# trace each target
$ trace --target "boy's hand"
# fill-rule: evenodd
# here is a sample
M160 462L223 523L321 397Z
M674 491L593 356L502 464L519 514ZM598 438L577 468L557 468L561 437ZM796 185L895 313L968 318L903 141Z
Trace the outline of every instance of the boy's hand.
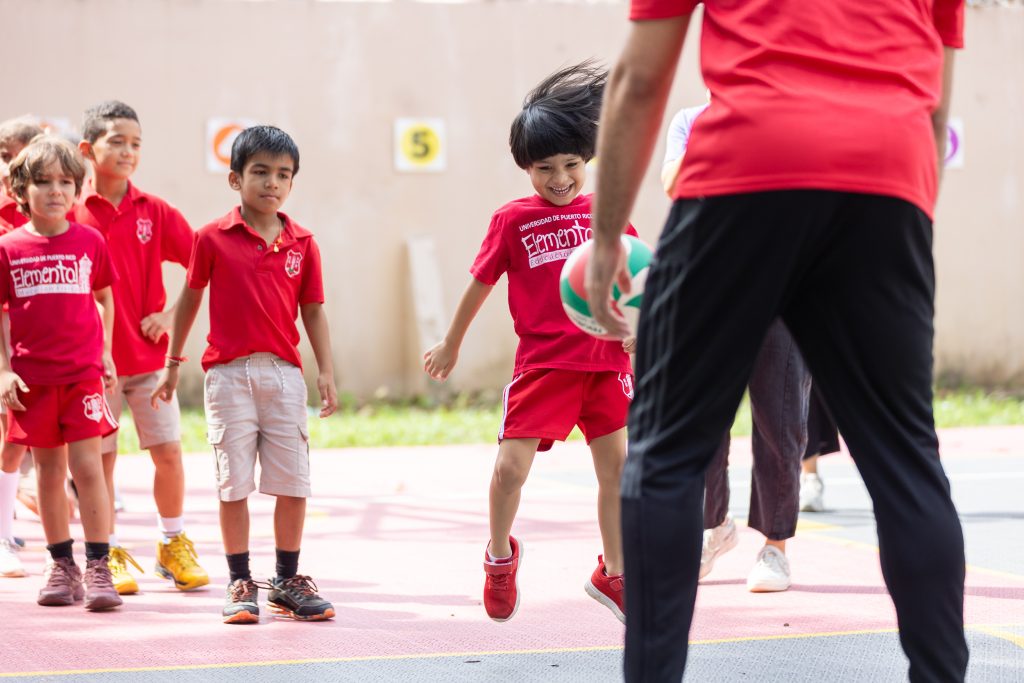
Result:
M335 412L338 406L337 393L333 375L329 373L322 373L318 375L317 382L318 389L321 399L321 403L322 407L319 414L319 418L326 418Z
M449 346L446 341L441 341L425 353L423 357L425 361L424 368L425 372L432 378L439 381L445 381L456 364L458 356L458 349Z
M636 335L625 338L622 343L623 351L629 354L633 353L636 348Z
M28 393L30 391L28 387L17 374L12 371L5 371L0 374L0 401L11 410L23 411L25 408L18 398L18 392Z
M103 378L104 386L108 392L113 392L117 385L118 381L116 367L111 353L105 352L102 356L102 361L104 373Z
M146 338L155 343L158 342L163 335L169 332L173 321L173 311L169 310L162 312L157 312L149 315L142 319L140 326L141 331Z
M170 367L166 367L162 370L156 387L151 394L151 405L154 409L158 409L158 399L166 403L170 402L176 389L179 379L179 367L177 365Z

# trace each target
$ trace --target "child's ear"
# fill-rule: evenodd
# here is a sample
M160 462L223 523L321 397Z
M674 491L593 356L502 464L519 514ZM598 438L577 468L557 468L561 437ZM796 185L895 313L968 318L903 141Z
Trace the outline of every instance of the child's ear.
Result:
M236 191L240 191L241 187L241 179L239 175L235 171L231 170L228 175L228 179L229 185L232 189Z
M78 143L78 148L83 157L89 160L94 160L92 144L86 140L83 140Z

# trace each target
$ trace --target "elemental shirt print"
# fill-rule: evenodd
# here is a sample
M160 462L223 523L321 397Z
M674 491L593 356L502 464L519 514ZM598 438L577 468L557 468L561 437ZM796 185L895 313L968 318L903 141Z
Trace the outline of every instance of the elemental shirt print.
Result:
M92 291L110 286L116 278L108 254L104 238L92 228L71 222L67 231L52 237L44 237L21 227L0 237L0 301L9 306L11 325L12 368L26 383L46 385L66 384L102 378L103 328Z

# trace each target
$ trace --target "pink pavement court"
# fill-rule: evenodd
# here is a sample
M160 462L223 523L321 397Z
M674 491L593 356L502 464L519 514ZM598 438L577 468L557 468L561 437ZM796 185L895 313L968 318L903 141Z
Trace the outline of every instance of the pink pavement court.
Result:
M263 614L259 625L223 625L219 619L227 573L220 543L211 454L187 455L187 529L212 580L207 590L183 594L151 574L140 579L141 592L112 613L88 614L81 606L48 609L35 604L46 554L40 524L21 507L14 531L28 542L21 555L30 577L0 580L0 677L17 680L232 681L620 681L623 625L582 591L600 550L596 519L595 482L588 450L576 441L537 456L514 532L527 546L519 581L523 599L517 617L501 625L488 620L481 604L483 550L487 539L487 488L496 449L494 445L317 451L312 456L314 496L310 501L300 572L310 574L338 612L330 622L298 623ZM846 453L821 459L827 512L801 515L797 536L787 545L794 585L785 593L751 594L744 583L761 541L760 535L743 527L739 547L720 558L699 590L687 677L691 681L897 681L906 679L906 664L898 643L893 609L880 577L870 502ZM1024 426L942 431L943 456L964 524L968 557L966 621L972 657L968 681L1024 681ZM147 457L125 456L118 461L119 484L127 509L120 517L119 537L147 571L153 568L155 521L150 494L152 467ZM253 576L261 580L273 574L272 499L257 494L251 497ZM750 439L736 439L731 460L732 512L742 528L749 494Z

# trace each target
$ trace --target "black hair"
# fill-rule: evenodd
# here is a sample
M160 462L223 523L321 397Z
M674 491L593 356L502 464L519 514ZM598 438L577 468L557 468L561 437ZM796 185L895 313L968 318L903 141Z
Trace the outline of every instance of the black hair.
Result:
M522 109L512 123L509 142L513 158L518 166L525 169L536 162L557 154L577 154L587 162L595 156L597 129L604 90L608 74L606 70L597 66L593 60L587 60L579 64L561 69L548 77L529 93L524 100Z
M84 112L82 131L82 138L91 144L96 142L106 131L107 122L118 119L128 119L139 123L138 115L133 108L123 102L115 100L108 100L89 108Z
M293 162L292 175L297 174L299 169L299 150L292 138L282 130L273 126L261 125L247 128L236 137L232 145L231 154L230 169L236 173L241 174L246 164L254 155L263 152L273 155L289 155Z

